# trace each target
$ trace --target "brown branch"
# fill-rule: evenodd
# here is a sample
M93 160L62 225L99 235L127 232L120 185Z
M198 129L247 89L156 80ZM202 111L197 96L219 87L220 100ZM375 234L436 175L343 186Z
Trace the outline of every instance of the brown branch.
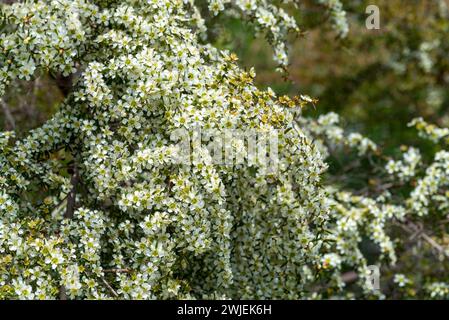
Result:
M76 206L76 189L79 179L78 171L75 162L72 175L71 180L72 189L71 190L67 196L67 203L66 210L64 214L64 218L67 219L73 219ZM62 301L67 299L66 290L64 286L60 287L59 297Z
M16 126L15 121L10 111L8 105L2 100L4 99L0 99L0 103L2 107L3 111L4 115L5 113L5 118L6 120L9 124L11 128L12 129L14 130Z
M78 171L75 163L73 170L73 173L71 178L71 182L72 188L67 197L67 204L66 211L64 214L64 218L68 219L72 219L74 215L74 213L76 206L76 189L79 179Z
M345 273L341 276L341 280L345 283L351 283L357 280L358 278L358 274L354 271L350 271Z
M67 300L67 296L65 287L64 286L60 286L59 291L59 296L60 300Z
M75 162L73 169L73 172L68 172L72 174L70 182L72 186L72 188L66 198L67 199L66 210L64 213L64 219L73 219L76 206L76 191L77 185L79 181L79 176L77 167ZM62 94L66 97L70 94L73 84L73 77L72 75L65 77L61 75L51 76L56 80L56 84L60 90ZM60 286L60 292L59 296L61 300L67 300L66 290L64 286Z

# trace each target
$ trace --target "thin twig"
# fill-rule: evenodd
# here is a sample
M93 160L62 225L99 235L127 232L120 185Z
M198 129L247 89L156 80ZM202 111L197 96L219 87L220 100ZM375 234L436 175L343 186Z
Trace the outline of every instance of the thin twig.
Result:
M68 194L62 199L61 199L59 203L53 207L50 211L52 214L63 205L68 196Z
M103 272L108 273L130 273L133 271L130 269L126 269L127 268L123 269L104 269Z
M404 230L412 234L412 238L419 237L426 241L433 248L440 254L447 258L449 258L449 253L445 250L443 246L438 243L426 233L425 232L423 227L417 225L410 221L407 221L407 224L399 223L401 222L395 223L399 226Z
M103 283L114 296L114 297L118 298L119 296L118 294L112 287L104 278L105 277L101 277L101 279Z

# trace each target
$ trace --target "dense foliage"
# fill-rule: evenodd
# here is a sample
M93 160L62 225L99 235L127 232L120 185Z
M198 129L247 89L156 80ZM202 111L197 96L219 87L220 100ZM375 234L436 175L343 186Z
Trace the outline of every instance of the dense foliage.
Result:
M291 1L223 0L147 0L43 0L1 4L0 65L0 92L5 128L0 134L0 299L78 299L269 298L276 299L449 297L446 215L449 209L449 129L430 124L423 117L411 118L402 124L405 131L408 123L428 142L424 156L418 146L401 146L395 159L373 140L341 127L339 116L333 112L314 117L304 114L322 103L306 95L288 96L254 85L255 70L239 67L237 56L224 48L217 26L233 19L242 20L271 44L278 73L289 72L287 42L291 34L302 35L294 17L298 5ZM437 1L425 39L415 51L408 50L407 40L400 42L402 55L387 63L394 85L406 77L409 91L421 90L438 99L440 111L448 78L446 71L447 8L444 1ZM7 103L21 105L30 95L41 104L58 105L51 117L28 132L17 127ZM309 3L320 15L330 17L330 25L338 39L353 39L342 0L319 0ZM382 289L373 288L368 281L372 264L380 266ZM257 137L258 145L269 144L262 152L249 152L253 135ZM230 155L231 161L215 161L220 152ZM19 95L31 83L33 87L29 96ZM414 81L418 73L429 74L424 81ZM388 91L385 85L377 85L378 91ZM398 40L390 40L395 51Z

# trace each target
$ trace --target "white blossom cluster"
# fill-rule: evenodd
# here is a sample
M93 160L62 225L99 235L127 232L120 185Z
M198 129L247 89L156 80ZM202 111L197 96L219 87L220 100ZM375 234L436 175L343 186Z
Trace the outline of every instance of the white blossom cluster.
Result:
M317 3L326 7L331 17L332 21L334 27L338 33L338 35L342 38L346 37L349 31L349 25L346 16L346 12L343 8L342 2L339 0L315 0Z
M449 295L449 284L440 282L436 282L429 285L428 285L427 289L429 292L431 297L435 299L448 299Z
M419 135L424 138L428 139L435 143L442 141L449 142L449 128L440 128L435 125L428 123L421 118L417 118L410 121L409 126L415 127L418 131Z
M261 0L209 0L209 9L214 16L220 13L227 14L235 14L253 23L258 33L264 33L271 43L274 50L274 60L284 69L288 63L288 58L286 44L287 37L289 33L294 33L298 34L300 30L294 18L286 13L284 9L273 4L273 1Z
M415 176L417 167L421 161L421 155L419 150L415 148L411 147L403 154L403 160L396 161L394 160L389 160L386 166L386 170L389 174L397 176L401 181L406 181L410 179Z
M347 134L339 125L340 120L338 114L331 112L320 116L316 120L308 118L300 117L296 120L302 124L310 136L319 139L315 142L320 146L320 152L325 156L329 155L329 149L334 149L340 146L345 146L349 148L357 150L359 156L365 155L368 153L372 153L376 152L377 148L376 144L368 138L361 135L360 133L354 132Z
M410 197L407 201L408 206L417 214L421 216L429 214L429 208L432 203L438 205L444 211L448 208L448 194L441 194L441 190L449 185L449 151L440 151L435 156L434 162L427 168L424 177L418 180L415 188L411 193Z
M367 295L375 295L379 297L379 292L375 292L368 284L367 277L370 273L368 268L369 266L366 258L360 248L360 244L365 236L378 246L381 254L380 261L390 264L394 264L397 260L393 241L388 234L387 230L387 226L390 221L394 219L402 219L406 211L401 206L385 203L380 199L373 199L366 197L354 195L349 192L337 192L331 188L329 191L329 205L331 208L331 218L328 222L328 229L332 231L328 237L338 253L339 260L341 265L350 266L357 271L359 276L357 282ZM333 273L333 281L337 287L345 287L339 273ZM332 266L331 263L327 263L326 267Z
M1 90L16 78L31 79L36 72L78 74L72 89L57 113L42 126L34 130L24 139L11 139L11 133L2 133L0 164L0 298L143 299L166 298L301 298L308 294L304 288L313 280L312 271L321 264L323 223L328 214L324 192L320 185L320 176L325 166L316 147L292 120L292 115L271 90L261 91L253 85L254 71L241 71L234 56L199 41L198 12L193 2L178 0L139 1L135 0L119 1L49 0L2 5L3 28L0 39ZM260 169L257 163L250 165L217 165L213 163L207 149L191 145L201 155L187 164L175 162L178 146L170 140L171 133L178 128L188 130L199 127L219 133L225 129L252 130L267 133L275 130L278 135L279 161L277 170L272 174ZM277 35L295 27L291 17L267 2L235 1L245 14L254 15L261 26L272 32L281 64L286 61ZM211 0L211 9L215 12L222 10L224 4Z
M407 221L414 220L420 222L427 216L435 223L444 220L449 206L449 152L444 149L437 151L432 162L428 164L422 157L418 148L402 146L403 160L388 160L385 164L384 173L387 178L382 194L362 196L353 191L343 191L337 186L330 185L327 192L330 215L327 227L332 244L337 252L325 255L322 261L324 268L333 269L332 281L335 287L344 288L345 284L338 274L346 265L358 270L358 285L364 289L367 295L373 295L379 298L385 298L378 292L373 292L366 284L366 278L368 262L360 247L363 239L367 238L379 248L380 256L378 262L384 266L395 265L398 259L395 246L398 241L390 236L391 226L395 224L407 226ZM337 145L350 146L361 155L359 145L350 145L347 140L348 135L342 128L337 126L338 117L333 113L319 117L318 120L299 118L299 122L305 124L306 131L320 145L323 154L330 155ZM410 126L415 126L421 136L437 143L447 136L446 130L427 123L422 119L415 119ZM429 297L438 299L447 298L447 282L424 282ZM437 250L436 260L446 259L449 255L445 239L432 238L426 237L432 249ZM406 275L398 273L393 276L393 282L401 288L412 288L415 283ZM386 158L379 152L371 152L372 156L376 156L382 159ZM375 151L379 149L373 142L371 151ZM408 195L404 199L404 192L400 190L404 187ZM421 230L411 230L419 233Z

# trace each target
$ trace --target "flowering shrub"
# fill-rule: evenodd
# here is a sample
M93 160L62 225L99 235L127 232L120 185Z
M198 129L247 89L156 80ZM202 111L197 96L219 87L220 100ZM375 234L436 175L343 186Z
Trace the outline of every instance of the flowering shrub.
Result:
M234 54L214 47L208 42L205 23L196 2L187 0L121 1L43 0L1 6L0 67L0 96L18 79L31 80L41 73L58 77L65 99L51 119L22 138L10 130L0 133L0 299L80 299L261 298L284 299L340 297L384 297L383 293L369 286L369 258L361 246L365 238L379 249L378 265L394 265L398 258L390 226L397 225L422 237L441 255L449 254L437 240L414 228L417 220L430 216L440 220L448 207L449 153L441 149L427 166L415 147L405 150L402 160L386 159L373 141L357 133L346 133L338 124L338 115L331 113L314 120L302 116L301 108L316 102L305 94L292 98L276 95L271 89L261 90L254 85L255 70L241 70ZM239 16L265 34L274 48L274 59L284 71L287 65L286 40L289 32L300 32L296 22L282 8L268 1L242 0L230 1L210 0L207 6L211 15L230 14ZM324 178L327 167L324 159L345 148L356 149L357 157L383 164L376 191L369 194L358 194ZM243 162L215 163L209 149L194 137L197 129L208 131L212 139L231 130L251 131L259 135L276 136L276 170L266 170L266 164L259 159L250 159L242 139L234 135L224 147L224 152L235 152ZM348 26L340 1L320 1L331 13L339 35L346 36ZM437 143L447 136L447 131L417 119L410 124ZM424 285L428 297L447 297L447 283L434 277ZM189 135L192 152L181 163L182 147L173 137L180 128ZM393 279L400 291L415 284L407 275L397 272ZM349 269L357 272L357 283L350 288L344 276Z
M344 147L357 150L358 159L367 157L377 175L369 181L371 185L358 190L343 187L338 183L327 186L327 199L330 209L329 226L332 242L338 254L333 254L333 259L341 264L358 268L360 286L366 290L365 295L387 298L381 291L373 292L363 277L367 272L368 259L372 259L362 247L365 239L376 245L377 264L383 265L384 270L393 270L392 283L400 292L395 294L402 298L444 298L445 282L437 281L446 278L438 273L439 268L445 268L449 254L446 244L446 213L449 207L449 154L442 139L446 134L446 130L426 123L421 119L414 119L409 125L418 127L419 135L440 144L433 160L429 162L423 159L419 150L413 147L402 146L402 160L395 160L383 155L379 147L367 138L356 133L357 139L352 138L355 134L345 134L344 130L338 126L339 119L334 113L319 117L317 121L306 119L300 119L306 129L307 135L316 138L322 154L329 156L337 153ZM422 240L422 253L402 247L415 238ZM336 286L344 287L343 279L337 274L334 279ZM398 257L407 261L411 259L413 265L409 266L403 261L398 261ZM407 275L396 271L401 266ZM345 296L352 297L354 293L345 291ZM436 264L428 270L428 261ZM398 238L392 239L391 234L396 234ZM433 236L428 234L429 226ZM395 229L402 230L399 235ZM345 179L349 180L347 172ZM423 257L424 253L430 257Z
M11 142L13 133L2 133L1 250L1 298L51 298L67 296L71 298L181 298L198 297L265 298L298 298L305 295L304 288L311 278L303 276L319 263L323 229L327 214L323 192L319 185L320 175L325 167L316 148L292 120L292 116L271 91L260 91L253 84L254 71L241 71L235 63L236 57L199 41L199 32L203 29L200 16L193 3L181 1L99 1L95 4L87 1L41 1L33 3L19 3L3 7L4 32L1 36L3 88L15 78L29 79L37 72L56 72L66 76L79 72L71 90L60 109L47 123L31 132L26 138ZM260 132L279 131L279 171L268 174L255 163L251 166L213 165L207 150L195 145L199 155L189 164L179 164L174 160L179 148L170 139L171 133L178 128L190 129L198 126L219 132L229 128L251 128ZM242 14L255 16L257 22L272 33L278 56L285 56L278 44L284 32L297 27L280 9L271 5L236 2ZM223 9L223 3L215 1L209 4L214 14ZM55 161L55 154L63 155L61 161Z

